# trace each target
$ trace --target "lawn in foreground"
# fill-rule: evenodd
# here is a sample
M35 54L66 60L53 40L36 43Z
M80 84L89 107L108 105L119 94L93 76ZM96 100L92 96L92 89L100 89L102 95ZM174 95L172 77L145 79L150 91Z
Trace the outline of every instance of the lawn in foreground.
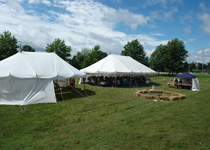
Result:
M193 92L189 90L168 88L167 83L162 82L163 77L167 82L171 82L172 77L159 76L153 81L160 84L154 87L156 89L172 91L184 94L188 97L181 101L155 102L151 100L144 99L134 96L135 91L141 89L151 89L152 85L147 87L133 88L117 88L107 87L103 88L89 85L86 86L88 97L83 97L74 92L66 97L64 101L60 101L56 104L39 104L26 106L26 113L21 113L19 106L0 106L0 149L88 149L162 149L209 149L210 145L210 82L206 82L210 76L198 76L201 83L202 91L198 92ZM79 91L80 86L76 87Z

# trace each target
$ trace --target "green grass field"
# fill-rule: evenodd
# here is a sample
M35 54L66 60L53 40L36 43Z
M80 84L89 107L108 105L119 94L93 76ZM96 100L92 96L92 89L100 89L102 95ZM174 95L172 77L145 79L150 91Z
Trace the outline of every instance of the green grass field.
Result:
M169 88L167 84L162 82L162 78L166 78L167 82L171 82L172 77L162 76L156 76L154 82L159 83L154 87L157 89L178 92L186 95L188 98L177 101L153 102L152 100L144 99L134 96L135 91L141 89L151 89L152 85L147 87L131 88L119 88L105 87L105 88L87 85L86 86L88 97L84 97L74 91L70 94L64 96L65 101L60 101L55 104L45 104L27 105L25 113L21 113L19 106L8 106L0 105L0 150L20 150L24 149L31 150L44 149L42 150L80 149L101 150L116 149L131 150L135 149L148 150L154 149L155 150L173 150L177 149L200 150L206 150L210 149L210 76L198 75L202 89L200 92L193 92L189 90ZM80 85L77 85L77 89L80 90Z

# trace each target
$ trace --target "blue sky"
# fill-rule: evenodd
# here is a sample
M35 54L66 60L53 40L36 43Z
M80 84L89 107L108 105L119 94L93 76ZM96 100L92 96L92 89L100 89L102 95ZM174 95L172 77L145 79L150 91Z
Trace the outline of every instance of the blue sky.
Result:
M11 32L18 40L18 44L24 45L29 44L38 51L45 51L47 44L52 43L57 38L64 40L67 45L72 47L72 55L73 55L85 48L92 48L96 45L100 45L102 50L108 53L120 54L127 42L137 39L144 47L145 51L148 56L155 50L158 45L165 44L172 39L177 38L184 41L185 47L189 52L189 57L187 61L203 62L203 53L204 55L204 63L209 62L210 56L210 0L0 0L0 34L7 30Z

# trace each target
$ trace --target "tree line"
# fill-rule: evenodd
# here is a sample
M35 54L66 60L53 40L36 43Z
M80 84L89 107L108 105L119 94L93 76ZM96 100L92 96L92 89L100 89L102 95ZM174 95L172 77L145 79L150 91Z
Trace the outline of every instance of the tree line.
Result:
M162 72L175 73L187 71L190 65L186 61L188 51L185 48L184 42L176 38L170 41L165 45L159 45L151 55L150 58L146 55L143 45L136 39L129 42L125 45L123 50L121 51L121 55L129 56L141 63L153 69L158 72ZM57 38L51 43L47 45L45 51L48 52L54 52L60 57L73 66L78 69L84 68L104 58L108 55L107 53L102 51L99 45L94 46L92 49L83 48L79 53L79 51L71 58L71 50L72 52L71 46L67 46L64 40ZM35 52L35 49L28 45L23 45L23 47L17 45L17 39L8 31L4 31L0 36L0 61L8 57L13 55L19 51L28 51ZM208 63L205 67L206 67L210 66Z

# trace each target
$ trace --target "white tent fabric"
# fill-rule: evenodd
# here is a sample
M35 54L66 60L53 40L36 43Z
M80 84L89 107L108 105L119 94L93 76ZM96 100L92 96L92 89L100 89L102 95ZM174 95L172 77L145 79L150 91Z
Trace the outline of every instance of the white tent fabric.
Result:
M52 79L58 79L78 77L78 78L86 76L85 75L85 74L81 72L66 62L54 53L34 52L20 52L0 62L0 78L8 78L12 77L25 79L28 78Z
M198 78L193 78L192 81L192 91L200 91L201 89L200 84L198 80Z
M8 58L1 61L0 64L0 104L11 105L25 105L39 103L56 103L56 99L54 89L53 80L78 77L77 78L85 77L86 75L70 65L54 53L34 52L20 52Z
M123 76L132 75L136 75L151 74L155 74L156 72L148 67L140 63L129 56L113 55L114 54L110 55L95 63L90 66L83 69L81 71L86 73L88 77L89 76L114 76L125 75Z

